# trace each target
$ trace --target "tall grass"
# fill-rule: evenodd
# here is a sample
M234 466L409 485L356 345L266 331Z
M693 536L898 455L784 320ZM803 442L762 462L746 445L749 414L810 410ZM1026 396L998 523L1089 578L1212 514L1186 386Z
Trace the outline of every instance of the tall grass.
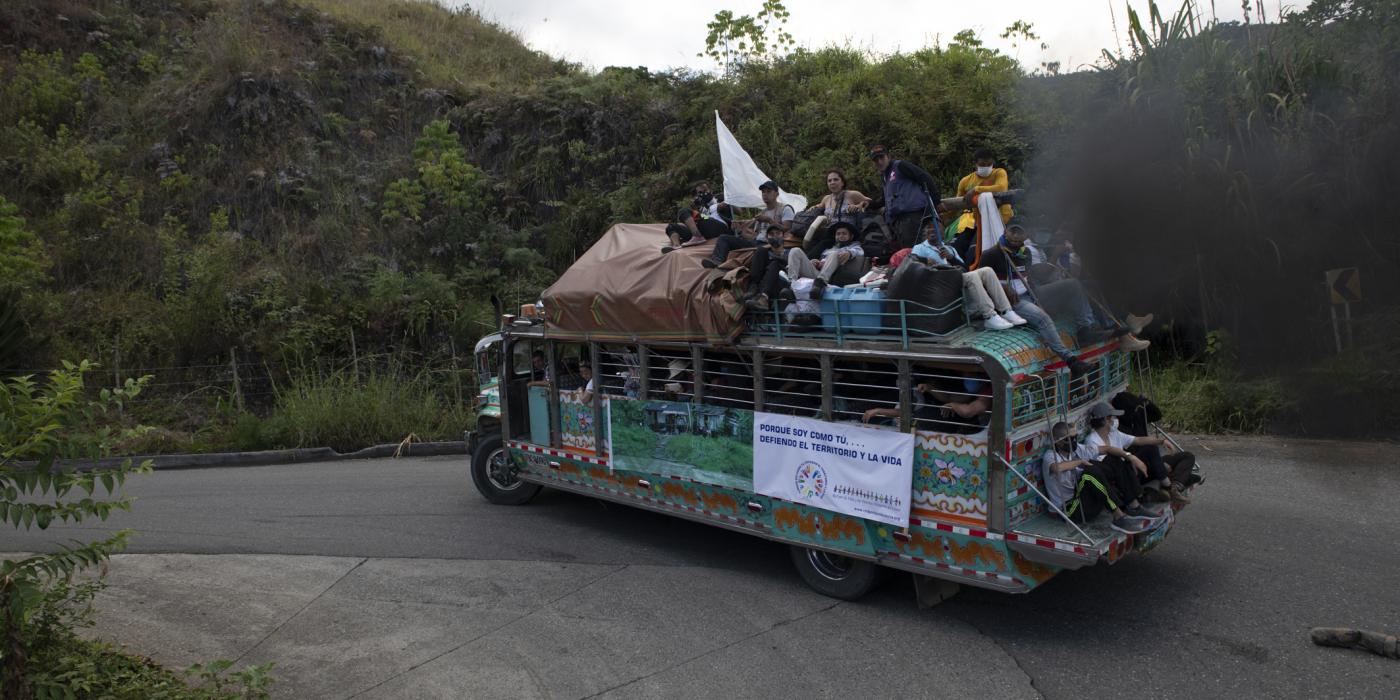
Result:
M297 370L287 384L277 387L275 409L258 427L256 436L245 436L244 441L282 448L328 446L339 451L353 450L376 444L399 442L411 436L421 440L458 439L471 420L471 411L453 398L455 391L429 372L393 365L357 372L352 368Z

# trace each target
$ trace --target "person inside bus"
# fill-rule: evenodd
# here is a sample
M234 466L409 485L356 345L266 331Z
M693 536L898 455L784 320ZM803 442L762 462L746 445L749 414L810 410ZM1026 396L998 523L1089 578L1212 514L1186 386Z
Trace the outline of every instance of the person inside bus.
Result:
M593 373L591 363L585 358L581 363L579 367L579 373L584 383L582 387L577 390L576 398L579 403L586 404L592 404L595 389Z
M1158 450L1165 441L1161 438L1133 436L1119 431L1117 417L1124 413L1104 401L1091 407L1089 412L1091 433L1086 437L1085 444L1102 454L1116 456L1129 461L1141 475L1148 499L1159 502L1166 502L1175 499L1180 502L1181 491L1173 487L1173 474L1159 457L1154 464L1142 458L1143 448L1152 447ZM1184 466L1185 474L1189 474L1192 464L1188 461Z
M1128 532L1140 532L1143 528L1140 522L1129 518L1154 518L1155 514L1142 507L1136 496L1141 488L1132 465L1117 457L1105 459L1097 450L1077 441L1068 423L1058 422L1051 428L1052 444L1042 457L1041 466L1046 495L1053 506L1066 516L1082 524L1092 521L1105 511L1110 512L1113 526Z
M808 252L809 257L818 256L832 245L834 238L828 224L834 221L842 220L857 224L859 216L872 200L861 192L847 188L845 177L841 170L833 168L827 170L824 175L828 193L805 211L821 213L809 225L802 240L802 247Z
M990 384L985 381L969 377L959 378L950 376L949 380L957 381L959 391L952 391L941 383L919 383L912 387L910 393L912 420L939 423L939 432L970 433L980 432L989 421L991 405ZM879 418L898 420L900 413L899 406L884 406L866 409L861 420L870 424Z
M962 278L965 304L968 308L970 318L982 321L986 330L1004 330L1026 324L1027 320L1016 314L994 271L986 266L973 271L963 271ZM962 257L950 246L942 242L936 223L926 227L924 240L910 250L909 255L927 265L965 269Z
M853 223L842 221L836 221L829 225L835 237L835 245L823 253L821 259L815 262L809 259L804 251L795 248L789 251L787 271L790 280L805 279L815 280L809 297L820 300L824 289L836 274L843 272L850 276L859 277L864 269L864 250L856 239L857 232Z
M531 362L530 385L548 385L553 379L553 373L549 368L544 352L537 349L532 352L531 357Z
M676 220L667 226L666 231L670 244L662 248L663 254L682 246L697 245L729 233L733 214L728 205L714 195L708 181L698 181L692 188L692 201L689 207L678 210Z

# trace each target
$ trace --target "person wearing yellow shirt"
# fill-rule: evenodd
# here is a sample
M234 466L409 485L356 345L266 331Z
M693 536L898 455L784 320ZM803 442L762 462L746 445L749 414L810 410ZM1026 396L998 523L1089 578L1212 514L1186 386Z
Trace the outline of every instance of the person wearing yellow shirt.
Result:
M976 261L979 256L978 251L972 250L980 226L979 213L973 198L976 194L1004 192L1009 189L1009 179L1005 169L996 167L992 152L986 148L981 148L974 152L975 171L960 180L955 191L957 196L963 198L966 210L957 220L952 229L954 238L953 247L965 255L965 259ZM1015 213L1009 202L999 206L1003 225L1007 224Z

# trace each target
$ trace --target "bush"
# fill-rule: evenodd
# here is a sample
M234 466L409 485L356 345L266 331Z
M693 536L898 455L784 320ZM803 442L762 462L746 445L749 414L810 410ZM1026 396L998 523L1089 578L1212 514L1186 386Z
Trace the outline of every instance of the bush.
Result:
M276 406L259 431L269 446L287 448L328 446L339 451L353 450L376 444L401 441L410 438L427 440L459 436L472 417L468 409L446 398L448 393L435 376L423 370L411 375L405 368L392 364L386 369L372 369L358 374L351 368L329 370L301 369L286 385L276 389ZM240 429L245 436L252 430L246 423Z

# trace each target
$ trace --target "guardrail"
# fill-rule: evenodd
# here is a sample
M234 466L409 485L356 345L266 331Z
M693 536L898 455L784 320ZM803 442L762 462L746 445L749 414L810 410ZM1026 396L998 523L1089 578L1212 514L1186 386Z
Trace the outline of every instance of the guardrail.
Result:
M762 312L752 311L748 313L749 333L754 336L772 338L781 341L789 338L830 339L841 345L848 341L890 342L896 335L903 350L915 342L941 342L968 326L963 310L963 300L960 296L945 306L935 308L907 300L875 299L822 299L819 313L789 313L792 306L803 302L774 300L770 309ZM796 323L803 316L821 317L821 323ZM958 319L952 322L955 313Z

